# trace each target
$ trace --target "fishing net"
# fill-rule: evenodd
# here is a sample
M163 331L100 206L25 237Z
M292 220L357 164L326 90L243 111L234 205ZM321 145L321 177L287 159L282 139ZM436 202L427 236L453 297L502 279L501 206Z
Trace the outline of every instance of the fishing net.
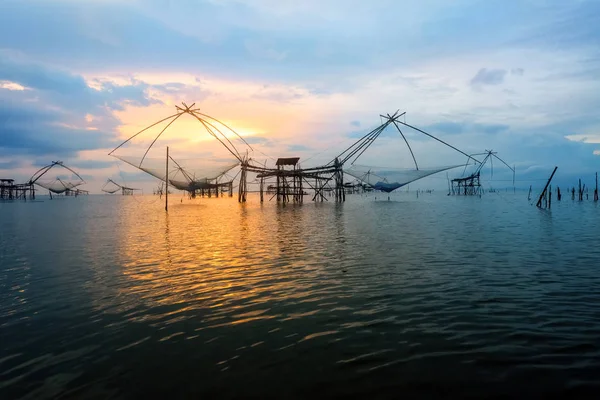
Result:
M110 179L102 186L101 190L106 193L113 194L121 190L121 186L119 185L115 182Z
M51 180L40 179L34 183L56 194L61 194L68 190L73 189L78 186L82 185L84 183L83 181L75 182L65 181L60 178L58 178Z
M169 184L177 189L191 191L212 187L211 185L218 182L228 172L239 165L239 160L233 158L226 158L206 160L191 159L183 160L169 159L169 169L168 176ZM113 155L117 158L163 181L166 181L166 158L161 159L155 158L144 158L143 162L141 158L126 156Z
M62 162L58 161L44 167L39 170L30 178L29 183L31 184L35 184L46 189L55 194L61 194L85 183L82 177L69 167L65 166Z
M462 166L463 165L446 166L442 167L413 169L400 169L396 168L380 167L357 165L351 165L351 168L345 168L344 173L354 177L368 185L374 189L389 193L412 182L440 172Z
M145 172L177 189L192 192L199 189L213 188L218 184L229 182L226 173L241 164L242 160L248 158L248 150L252 150L248 143L226 123L204 114L197 108L183 104L183 107L176 106L177 112L139 131L123 142L109 154L122 161ZM166 169L167 157L165 149L170 149L168 160L168 173ZM170 131L168 136L163 134L168 130Z

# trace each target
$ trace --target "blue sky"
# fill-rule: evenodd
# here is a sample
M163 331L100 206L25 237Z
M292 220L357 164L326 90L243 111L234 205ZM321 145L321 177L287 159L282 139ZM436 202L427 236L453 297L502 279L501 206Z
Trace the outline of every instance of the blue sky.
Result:
M27 1L2 0L0 8L0 175L26 179L39 165L59 158L80 169L92 191L97 191L108 177L118 178L124 170L132 180L141 177L106 154L128 135L172 112L174 103L195 102L207 113L231 123L270 156L298 155L314 162L342 150L351 140L379 123L379 114L405 110L407 122L430 131L469 153L492 148L511 165L516 164L518 180L545 178L556 164L560 167L557 181L573 185L575 177L589 178L600 166L600 134L600 1L418 1L252 1L248 0L174 1L49 0ZM391 132L367 153L365 161L394 166L409 166L411 160L399 137ZM421 165L448 165L457 161L456 156L408 132ZM181 126L174 135L183 138L200 135L190 124Z

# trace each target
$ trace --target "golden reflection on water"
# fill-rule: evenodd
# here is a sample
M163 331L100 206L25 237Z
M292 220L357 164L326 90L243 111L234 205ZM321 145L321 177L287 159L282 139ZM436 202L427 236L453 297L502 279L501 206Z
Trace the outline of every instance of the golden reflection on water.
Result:
M129 312L130 318L147 320L162 319L202 308L202 317L211 327L279 317L290 318L287 314L274 313L263 305L275 300L287 299L300 302L308 297L318 300L319 288L314 278L323 272L322 260L337 252L340 257L344 253L342 210L320 209L315 204L282 206L271 203L261 204L257 202L238 204L235 198L206 199L188 200L172 205L167 213L155 207L126 204L122 213L123 223L119 224L118 243L121 274L114 277L118 293L115 297L108 297L113 304L98 304L99 308L113 312ZM332 229L336 240L324 245L320 232ZM305 208L312 208L316 215L306 212ZM148 310L167 306L167 310Z

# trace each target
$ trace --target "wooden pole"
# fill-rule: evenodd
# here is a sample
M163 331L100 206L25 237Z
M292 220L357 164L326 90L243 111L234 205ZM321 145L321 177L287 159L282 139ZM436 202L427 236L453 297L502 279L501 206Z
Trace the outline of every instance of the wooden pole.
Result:
M556 165L555 167L541 194L536 205L537 207L541 207L542 203L542 200L554 175L558 167Z
M597 199L597 194L598 190L597 185L598 185L597 180L597 172L596 174L596 186L593 193L593 198L596 203Z
M264 184L264 178L261 178L260 181L260 201L262 204L263 200Z
M552 191L552 186L550 185L548 193L548 209L552 208L551 207Z
M167 145L166 158L166 167L165 186L166 190L165 191L165 211L168 211L168 176L169 168L168 170L169 162L169 148Z

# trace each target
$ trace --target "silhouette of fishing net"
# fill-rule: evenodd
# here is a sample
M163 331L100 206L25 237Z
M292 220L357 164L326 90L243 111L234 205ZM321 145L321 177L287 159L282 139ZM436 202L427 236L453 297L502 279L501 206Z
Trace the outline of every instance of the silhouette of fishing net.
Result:
M227 173L239 165L239 161L234 158L226 158L205 160L199 159L177 160L170 157L169 162L168 183L172 186L180 190L192 191L212 187L211 185L225 179ZM112 154L117 158L153 176L162 181L166 181L166 158L145 158L141 163L141 158L128 156L120 156Z
M110 179L102 186L101 190L106 193L113 194L121 190L123 188L122 187Z
M68 190L73 189L83 184L85 182L73 182L65 181L61 178L57 178L49 181L43 180L39 180L35 183L39 186L44 188L56 194L61 194Z
M176 106L176 113L150 125L134 134L109 153L116 158L151 175L177 189L193 192L199 189L211 188L223 183L227 173L248 158L248 150L252 150L251 146L235 131L225 123L203 113L198 109L183 103L183 107ZM163 135L175 121L180 121L169 139ZM169 167L168 174L165 169L167 160L166 148L170 149L168 160Z
M55 194L61 194L85 183L82 177L70 168L64 165L61 161L56 161L38 170L29 180L29 184L35 184L46 189ZM56 172L59 174L52 177L52 175ZM64 174L69 172L72 174Z
M344 168L344 173L354 177L374 189L388 193L404 186L410 183L434 174L451 169L464 166L462 165L446 166L426 169L422 168L418 170L414 169L407 169L380 167L376 167L359 165L352 165L348 168Z

